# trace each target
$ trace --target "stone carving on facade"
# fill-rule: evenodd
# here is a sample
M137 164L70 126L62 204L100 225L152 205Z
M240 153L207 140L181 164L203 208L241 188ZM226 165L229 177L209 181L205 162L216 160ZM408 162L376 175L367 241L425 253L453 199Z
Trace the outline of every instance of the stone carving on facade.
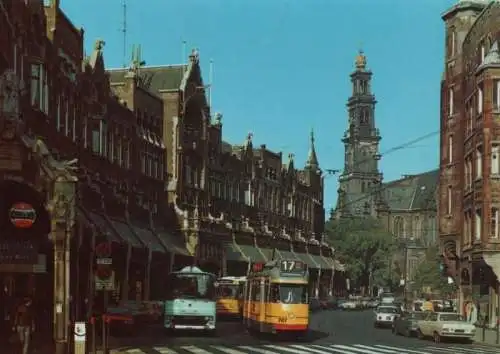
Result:
M208 214L208 220L212 223L220 223L224 221L225 220L225 216L223 212L221 212L220 216L217 218L213 216L209 211Z
M301 242L307 242L306 238L303 235L303 231L300 229L299 228L296 232L296 239ZM311 236L314 237L314 236L315 235Z
M263 225L262 229L263 229L264 234L268 236L272 236L273 234L273 233L269 228L269 226L267 222L264 222Z
M248 217L242 216L242 229L247 232L253 233L255 232L254 228L250 226L250 219Z
M279 235L280 235L280 237L287 240L291 240L291 236L287 233L286 226L283 226Z

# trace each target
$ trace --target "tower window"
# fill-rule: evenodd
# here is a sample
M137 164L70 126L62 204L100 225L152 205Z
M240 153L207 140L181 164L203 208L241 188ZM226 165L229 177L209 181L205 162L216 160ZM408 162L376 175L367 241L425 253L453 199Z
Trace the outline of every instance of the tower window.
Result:
M493 108L496 112L500 111L500 80L496 79L493 83Z
M454 93L453 88L450 88L449 91L449 116L452 116L454 113Z

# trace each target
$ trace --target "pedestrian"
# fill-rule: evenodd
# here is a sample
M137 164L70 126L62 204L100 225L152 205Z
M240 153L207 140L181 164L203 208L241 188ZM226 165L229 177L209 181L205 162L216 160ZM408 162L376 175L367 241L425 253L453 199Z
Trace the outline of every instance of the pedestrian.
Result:
M32 333L34 330L34 316L32 304L32 301L30 297L25 297L23 302L19 305L16 311L14 323L14 330L17 331L22 350L22 354L28 354L31 338Z

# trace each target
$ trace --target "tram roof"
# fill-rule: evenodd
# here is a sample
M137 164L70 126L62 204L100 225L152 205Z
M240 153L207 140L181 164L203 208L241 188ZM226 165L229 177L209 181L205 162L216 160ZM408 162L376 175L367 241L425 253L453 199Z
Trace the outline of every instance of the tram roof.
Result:
M221 277L217 280L220 281L246 281L247 277L245 276L224 276L226 277Z

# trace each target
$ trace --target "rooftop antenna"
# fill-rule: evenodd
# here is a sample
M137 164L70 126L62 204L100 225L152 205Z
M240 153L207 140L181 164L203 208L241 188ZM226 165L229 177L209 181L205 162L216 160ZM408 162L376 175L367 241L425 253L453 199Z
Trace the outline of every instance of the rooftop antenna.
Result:
M207 86L208 90L208 100L210 111L212 108L212 94L213 76L214 63L213 59L210 59L209 72L209 82Z
M127 51L127 7L126 0L123 0L122 5L123 17L122 26L121 33L122 31L123 41L123 67L125 68L127 65L126 61Z

